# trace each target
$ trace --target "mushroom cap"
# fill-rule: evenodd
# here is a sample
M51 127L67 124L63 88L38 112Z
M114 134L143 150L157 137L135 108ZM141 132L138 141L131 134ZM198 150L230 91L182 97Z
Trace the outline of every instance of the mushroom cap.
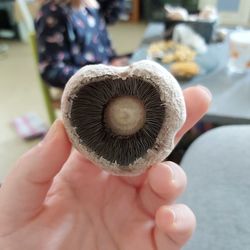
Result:
M186 118L186 111L184 99L181 88L176 80L167 70L157 63L149 60L143 60L124 67L107 66L102 64L86 66L82 68L71 77L66 86L63 94L61 103L62 117L68 135L74 147L86 157L96 164L96 165L113 174L118 175L139 175L152 165L162 161L170 154L174 147L174 139L177 132L183 124ZM141 79L146 82L150 83L158 92L165 111L163 123L154 144L152 148L149 148L145 154L127 166L122 166L116 162L112 162L97 154L81 141L81 139L71 121L71 112L73 103L79 90L92 83L108 79L114 80L119 79L125 80L132 77Z

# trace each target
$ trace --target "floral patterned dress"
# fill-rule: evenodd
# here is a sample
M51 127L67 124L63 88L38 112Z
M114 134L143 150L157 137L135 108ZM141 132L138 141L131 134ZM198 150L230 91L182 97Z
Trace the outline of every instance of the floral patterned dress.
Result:
M108 63L111 59L115 57L115 53L112 47L106 28L106 23L111 23L117 20L123 4L123 0L99 0L100 9L88 8L74 9L68 5L64 4L58 5L53 0L49 0L44 3L41 8L36 19L35 24L37 35L39 62L39 67L40 73L45 82L52 86L63 88L70 77L79 69L84 66L89 64Z

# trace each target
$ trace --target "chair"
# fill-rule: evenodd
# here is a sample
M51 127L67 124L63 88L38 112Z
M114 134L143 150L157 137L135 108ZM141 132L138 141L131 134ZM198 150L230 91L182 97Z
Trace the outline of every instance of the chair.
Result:
M17 0L16 2L21 13L27 30L29 35L29 40L32 50L33 57L35 62L37 66L38 64L37 43L36 39L36 35L35 31L33 18L29 11L27 4L25 0ZM43 80L42 80L38 71L38 66L37 68L37 73L40 86L44 100L49 120L51 124L53 123L56 118L55 106L56 106L52 99L50 91L49 86L47 86Z
M201 136L189 147L182 160L181 165L186 172L189 180L189 184L186 192L180 200L190 206L193 210L197 217L197 229L193 237L184 249L187 250L219 250L230 249L234 250L241 249L250 249L250 236L249 215L250 201L249 197L250 183L250 125L235 125L233 126L222 126L205 133Z
M45 84L45 82L41 79L40 75L38 76L40 85L43 95L47 111L49 119L49 120L51 123L52 124L56 118L55 105L51 96L49 87ZM35 32L31 32L29 35L30 43L32 47L33 57L36 63L37 65L38 63L37 44L36 40L36 36ZM38 73L39 75L39 72Z

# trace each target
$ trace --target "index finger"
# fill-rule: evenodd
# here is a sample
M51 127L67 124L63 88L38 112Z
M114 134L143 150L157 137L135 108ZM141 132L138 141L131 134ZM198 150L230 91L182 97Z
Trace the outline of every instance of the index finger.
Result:
M208 89L202 86L199 85L194 87L190 87L184 90L183 93L185 100L187 116L185 123L176 135L175 140L176 144L181 139L183 135L195 125L205 114L208 110L212 99L212 95Z

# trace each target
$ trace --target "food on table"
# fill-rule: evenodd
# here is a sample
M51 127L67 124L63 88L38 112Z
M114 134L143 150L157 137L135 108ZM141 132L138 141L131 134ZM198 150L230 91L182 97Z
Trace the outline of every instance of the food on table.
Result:
M189 79L195 76L200 73L200 68L198 64L194 62L175 62L177 63L173 63L170 68L171 73L177 78L180 79Z
M195 60L196 52L192 49L185 45L177 43L171 40L166 41L164 40L160 40L162 41L153 42L150 46L148 50L148 53L150 57L154 59L158 59L163 63L168 64L174 62L178 62L193 61Z

